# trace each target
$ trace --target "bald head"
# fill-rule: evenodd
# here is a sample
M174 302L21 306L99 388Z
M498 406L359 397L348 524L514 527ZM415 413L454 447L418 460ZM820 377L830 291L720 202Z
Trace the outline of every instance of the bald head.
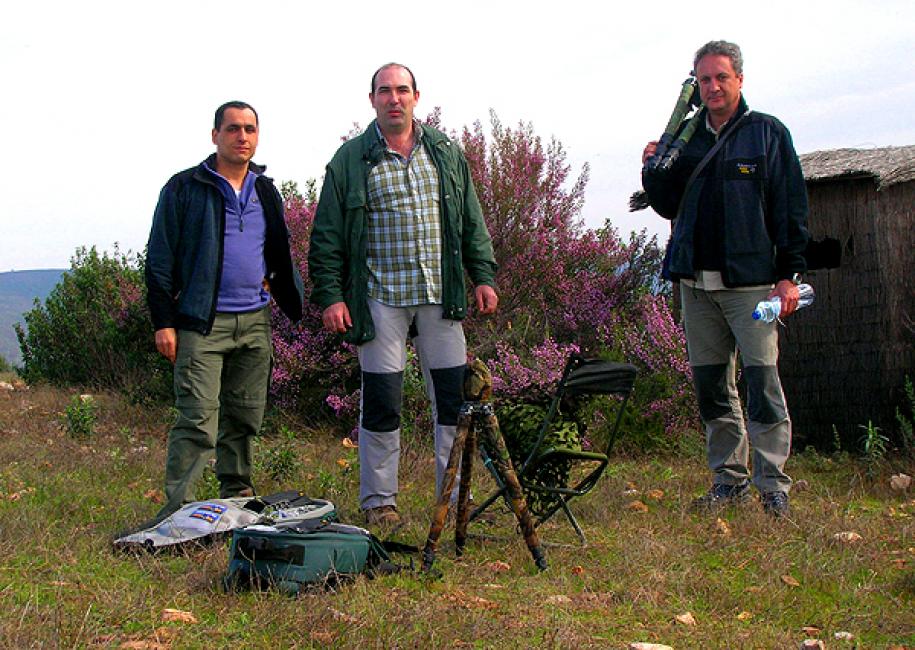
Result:
M376 93L376 83L378 75L383 71L390 68L400 68L407 72L410 78L412 86L412 90L414 93L418 90L416 84L415 77L410 69L405 65L394 62L390 62L385 64L375 71L372 77L371 84L371 93Z

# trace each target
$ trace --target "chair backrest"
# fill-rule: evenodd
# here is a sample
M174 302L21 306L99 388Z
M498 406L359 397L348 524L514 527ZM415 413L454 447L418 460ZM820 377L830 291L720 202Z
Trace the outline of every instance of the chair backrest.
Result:
M631 364L612 362L599 359L586 359L573 354L569 361L570 367L557 387L557 394L564 392L570 395L601 394L608 394L627 395L631 392L637 373L637 368Z
M551 426L562 399L565 395L614 394L624 398L618 407L614 424L608 439L607 452L608 456L618 434L624 408L632 389L637 373L637 368L631 364L612 362L601 359L583 357L573 352L567 361L561 378L539 429L537 440L518 471L522 475L540 451L541 446Z

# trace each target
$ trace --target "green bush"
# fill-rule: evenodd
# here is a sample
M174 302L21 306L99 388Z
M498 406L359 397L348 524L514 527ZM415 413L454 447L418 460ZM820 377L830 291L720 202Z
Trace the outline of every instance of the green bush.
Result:
M73 397L65 410L64 417L67 430L69 435L74 438L83 439L90 437L93 434L97 418L97 405L94 399L91 395L78 395Z
M0 373L8 373L13 371L12 367L2 354L0 354Z
M79 248L71 262L71 266L43 304L36 300L34 308L24 316L28 331L17 325L16 329L23 358L22 375L29 383L46 382L61 386L73 385L120 390L140 402L164 399L170 394L171 369L168 363L157 354L145 300L142 256L123 255L116 247L112 254L100 254L93 248Z
M295 446L297 435L295 431L281 424L279 435L272 440L268 441L263 437L255 437L255 466L258 471L268 476L271 480L281 483L291 480L301 468L302 464Z
M886 454L889 439L882 433L880 428L876 426L869 420L867 425L858 425L864 432L860 440L862 447L864 461L869 475L874 476L878 467L882 462Z

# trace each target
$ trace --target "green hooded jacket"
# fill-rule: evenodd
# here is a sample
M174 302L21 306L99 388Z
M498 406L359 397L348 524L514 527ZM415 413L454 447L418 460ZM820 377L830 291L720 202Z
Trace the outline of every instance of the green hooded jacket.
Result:
M344 143L327 166L310 240L308 263L312 286L311 301L323 309L341 301L346 303L354 326L345 334L345 340L358 345L374 339L375 331L367 306L368 270L366 259L368 214L367 207L367 181L370 170L383 159L385 146L373 121L362 134ZM467 162L459 146L443 133L423 124L422 142L438 170L440 187L442 230L442 296L443 318L461 320L467 315L467 291L464 280L464 267L475 285L493 285L496 269L491 241L473 185Z

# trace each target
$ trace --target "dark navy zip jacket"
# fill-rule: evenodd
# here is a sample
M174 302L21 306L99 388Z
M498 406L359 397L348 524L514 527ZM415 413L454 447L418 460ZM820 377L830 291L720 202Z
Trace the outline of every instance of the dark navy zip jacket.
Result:
M698 270L719 270L727 287L770 284L806 271L806 261L803 255L808 239L806 224L808 210L806 188L801 168L788 129L773 116L749 111L742 96L738 110L718 137L723 138L727 129L733 130L713 158L688 188L687 182L694 169L715 143L715 136L701 124L681 156L668 173L643 172L643 186L655 211L665 218L675 219L664 267L667 279L694 278ZM694 119L706 120L704 108Z
M202 164L174 175L162 189L154 216L148 244L145 269L149 308L155 329L172 328L197 331L208 335L215 319L217 297L224 253L225 210L224 199L215 178ZM302 319L303 287L300 275L292 263L281 198L271 179L262 175L264 168L249 162L249 169L256 174L255 189L263 208L266 225L264 255L271 294L283 313L293 321ZM215 167L215 153L205 163Z

